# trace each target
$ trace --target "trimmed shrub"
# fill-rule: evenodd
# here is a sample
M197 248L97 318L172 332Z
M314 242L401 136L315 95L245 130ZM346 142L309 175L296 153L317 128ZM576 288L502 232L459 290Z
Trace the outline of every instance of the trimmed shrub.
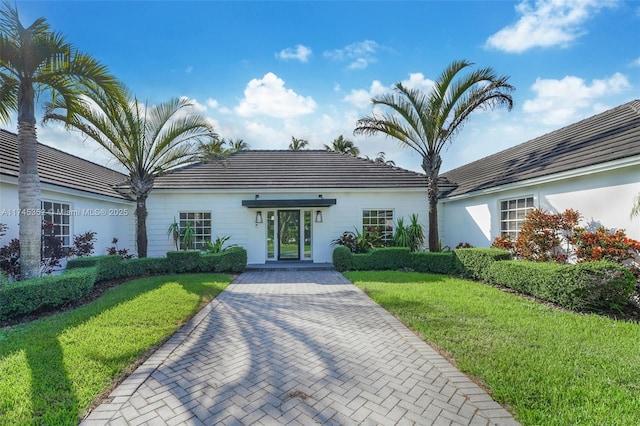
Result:
M446 274L455 274L454 263L454 252L413 252L411 256L410 268L418 272L424 272Z
M523 261L504 261L491 263L487 274L492 283L499 284L539 298L550 301L571 309L593 309L610 308L627 304L630 296L635 287L635 277L625 267L615 263L603 261L574 264L559 264L547 262L543 263Z
M166 258L169 264L170 270L176 273L183 273L198 270L199 266L200 251L194 250L189 250L187 251L169 251Z
M99 258L97 262L97 273L96 282L105 281L117 279L122 278L127 276L125 270L123 269L121 264L124 260L118 255L106 255L104 256L98 256Z
M334 249L332 257L334 267L337 271L341 272L355 269L354 266L351 249L345 246L339 246Z
M121 268L122 278L130 278L148 275L154 275L167 273L171 272L166 258L131 258L133 259L122 260L118 266Z
M5 286L9 284L8 278L0 271L0 290Z
M369 260L371 269L378 270L395 270L408 267L411 263L411 255L410 248L406 247L390 247L386 248L380 248L371 251L369 255L370 259Z
M219 253L205 255L201 256L201 262L206 258L210 256L217 259L217 264L214 263L214 269L211 271L220 272L226 272L241 273L246 269L247 261L247 253L245 249L241 247L231 247Z
M491 264L497 261L510 260L512 257L508 251L495 248L466 248L464 249L458 249L454 250L454 263L453 268L457 273L461 274L465 277L477 280L489 280L488 272Z
M96 268L83 268L68 271L60 275L43 277L6 284L0 290L0 320L5 321L46 308L56 307L77 299L88 293L93 287L96 277Z
M96 256L80 257L68 260L67 262L66 269L73 269L82 268L93 267L97 266L100 261L105 258L110 257L114 257L109 255L99 255L101 256Z

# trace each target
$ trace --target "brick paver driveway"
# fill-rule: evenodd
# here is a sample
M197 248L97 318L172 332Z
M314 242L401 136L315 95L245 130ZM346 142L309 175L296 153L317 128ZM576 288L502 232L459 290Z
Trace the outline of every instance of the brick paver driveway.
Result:
M480 388L336 271L262 271L244 273L110 394L110 398L92 412L82 424L198 424L263 424L268 425L291 424L368 424L372 425L411 424L513 425L518 423Z

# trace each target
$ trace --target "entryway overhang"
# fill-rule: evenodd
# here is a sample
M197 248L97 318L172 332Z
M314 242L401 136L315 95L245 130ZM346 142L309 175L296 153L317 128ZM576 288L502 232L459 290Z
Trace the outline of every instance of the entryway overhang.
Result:
M336 205L337 199L332 199L319 198L317 199L295 199L273 200L262 200L258 199L252 200L242 200L242 206L250 208L286 208L309 207L328 207L332 205Z

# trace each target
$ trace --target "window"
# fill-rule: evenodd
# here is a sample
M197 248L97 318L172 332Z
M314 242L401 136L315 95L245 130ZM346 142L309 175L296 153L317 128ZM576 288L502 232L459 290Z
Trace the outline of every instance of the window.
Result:
M363 232L370 232L377 233L382 239L383 243L391 243L393 240L393 210L363 210Z
M70 205L65 203L48 201L42 201L41 205L44 212L43 217L43 222L49 222L53 225L52 236L60 238L63 247L69 247L71 244L71 225L70 223L71 213Z
M500 226L501 232L501 236L509 236L514 242L517 238L526 215L534 208L534 201L533 197L525 197L516 199L501 201L500 205L501 215L501 221Z
M181 234L180 241L181 248L198 249L204 249L211 240L212 235L211 230L211 212L179 212L179 225ZM193 242L193 246L185 247L181 237L188 225L192 228L194 237Z

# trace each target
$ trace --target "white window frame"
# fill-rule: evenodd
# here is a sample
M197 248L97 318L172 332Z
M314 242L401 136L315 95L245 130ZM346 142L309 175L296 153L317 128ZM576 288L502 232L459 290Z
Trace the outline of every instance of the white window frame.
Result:
M54 226L54 236L59 237L62 242L62 247L67 248L71 247L73 234L72 229L72 222L71 218L73 215L72 204L65 201L42 199L41 202L41 206L43 213L41 217L43 221L49 221L59 228L58 229L57 233Z
M213 217L211 211L199 211L191 210L189 211L182 211L178 213L178 221L180 232L179 246L182 248L182 232L185 227L187 222L191 222L191 226L194 230L194 244L192 249L199 250L206 249L207 243L212 241L213 229ZM198 215L202 215L203 217L198 219ZM208 215L208 218L204 216Z
M383 225L384 229L380 233L382 236L382 241L386 244L392 243L395 226L395 213L394 209L386 208L368 208L362 209L361 216L361 228L363 232L367 232L367 229L371 226L379 227ZM376 212L374 217L371 212ZM374 224L371 219L376 219ZM390 212L390 218L387 216ZM364 217L368 213L368 217Z
M524 196L500 200L498 203L500 236L503 237L508 235L512 241L516 241L526 216L529 212L535 208L535 199L533 195L526 195Z

